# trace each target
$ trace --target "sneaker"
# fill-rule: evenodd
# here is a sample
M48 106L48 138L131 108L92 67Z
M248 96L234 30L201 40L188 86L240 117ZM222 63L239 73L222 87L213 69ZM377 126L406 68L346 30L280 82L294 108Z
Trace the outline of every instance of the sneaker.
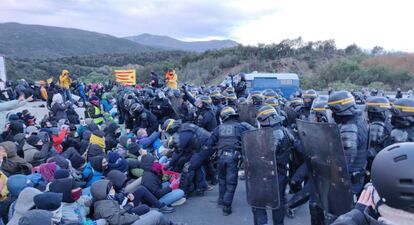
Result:
M170 205L174 207L182 205L186 202L186 198L184 197L182 197L182 198L175 202Z
M206 189L206 191L211 191L215 188L212 186L208 185Z
M291 219L293 219L295 215L295 210L290 208L287 208L286 212L286 216Z
M167 214L172 213L176 210L174 208L166 206L164 206L160 208L159 207L158 211L164 214Z

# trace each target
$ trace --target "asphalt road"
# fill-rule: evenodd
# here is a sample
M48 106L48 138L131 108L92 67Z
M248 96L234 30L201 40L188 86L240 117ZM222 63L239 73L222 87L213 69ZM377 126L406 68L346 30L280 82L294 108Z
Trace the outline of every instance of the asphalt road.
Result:
M206 192L205 196L201 197L193 197L187 200L185 204L176 207L176 212L166 215L170 220L178 222L184 222L190 225L253 225L253 219L251 209L247 204L246 197L245 182L240 181L237 188L233 203L233 213L229 216L222 216L222 209L217 206L216 202L218 195L218 186L216 185L212 191ZM294 219L285 218L285 225L300 225L309 224L310 220L309 218L308 203L296 209ZM38 107L46 104L43 102L33 102L26 105L11 112L20 112L25 109L27 109L37 118L37 122L40 123L41 119L49 112L46 108ZM75 108L81 118L84 114L84 108ZM271 225L271 211L268 212L269 222Z

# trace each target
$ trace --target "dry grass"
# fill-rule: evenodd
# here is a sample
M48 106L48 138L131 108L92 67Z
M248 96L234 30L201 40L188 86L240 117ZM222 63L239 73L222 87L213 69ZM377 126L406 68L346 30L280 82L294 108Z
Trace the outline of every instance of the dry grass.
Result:
M390 55L377 56L368 58L369 59L364 60L361 64L366 67L377 65L383 65L388 67L394 70L406 71L412 74L414 74L414 54L393 54L395 55L390 54Z

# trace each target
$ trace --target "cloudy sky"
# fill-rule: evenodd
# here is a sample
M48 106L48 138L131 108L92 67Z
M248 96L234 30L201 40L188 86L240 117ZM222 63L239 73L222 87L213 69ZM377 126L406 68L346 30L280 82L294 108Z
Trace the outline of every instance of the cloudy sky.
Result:
M413 29L414 15L414 1L406 0L233 0L0 0L0 22L15 22L77 28L105 33L120 37L148 33L166 35L185 40L232 39L244 44L271 43L279 42L284 39L292 39L300 36L306 41L334 39L339 47L344 47L350 44L355 43L367 49L377 45L382 46L389 50L395 50L414 51L414 33Z

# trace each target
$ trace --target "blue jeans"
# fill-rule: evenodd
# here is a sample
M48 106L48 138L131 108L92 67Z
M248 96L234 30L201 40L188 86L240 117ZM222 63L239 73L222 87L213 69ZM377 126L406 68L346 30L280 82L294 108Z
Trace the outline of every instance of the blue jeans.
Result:
M169 193L168 193L159 199L159 201L167 205L170 205L184 197L184 191L180 189L175 189L177 190L174 190Z
M68 89L63 89L62 95L63 97L64 102L69 101L70 101L71 105L72 108L73 106L73 101L70 90Z

